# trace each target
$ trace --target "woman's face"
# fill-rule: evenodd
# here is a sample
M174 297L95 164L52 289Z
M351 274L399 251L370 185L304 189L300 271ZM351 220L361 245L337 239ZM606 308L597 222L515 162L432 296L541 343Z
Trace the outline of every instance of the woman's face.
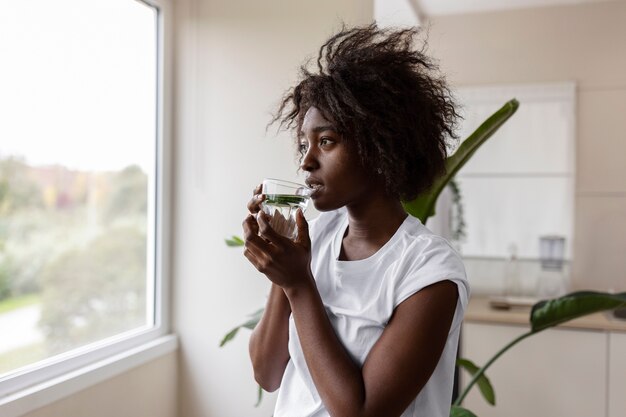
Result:
M301 169L307 173L306 184L315 190L311 197L316 208L321 211L333 210L348 205L358 204L365 201L370 183L368 174L361 164L354 146L348 140L338 133L332 123L325 119L321 112L316 107L310 107L304 117L299 138L299 149L302 155Z

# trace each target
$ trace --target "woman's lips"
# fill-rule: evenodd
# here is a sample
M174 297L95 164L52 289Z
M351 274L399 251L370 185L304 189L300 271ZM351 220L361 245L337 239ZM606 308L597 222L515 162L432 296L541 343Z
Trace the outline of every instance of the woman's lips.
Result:
M322 183L314 180L308 180L304 182L306 183L306 184L312 191L310 197L314 200L318 194L323 187Z
M311 198L314 199L317 197L320 191L323 187L321 184L315 184L309 187L313 190L310 195Z

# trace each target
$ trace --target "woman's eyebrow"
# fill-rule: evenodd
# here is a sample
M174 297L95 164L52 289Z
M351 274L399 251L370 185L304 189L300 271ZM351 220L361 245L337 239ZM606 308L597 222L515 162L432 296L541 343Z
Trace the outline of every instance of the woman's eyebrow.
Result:
M320 133L324 131L332 131L336 133L338 133L336 128L332 125L322 125L320 126L316 126L311 129L311 133ZM304 132L301 129L298 134L298 138L301 138L305 136Z

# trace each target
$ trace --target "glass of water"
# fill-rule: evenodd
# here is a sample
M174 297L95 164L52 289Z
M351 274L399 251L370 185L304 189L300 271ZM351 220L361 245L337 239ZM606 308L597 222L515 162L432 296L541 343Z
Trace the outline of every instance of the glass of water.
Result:
M269 216L271 227L278 233L291 239L297 238L296 215L298 207L304 212L307 208L312 190L304 185L296 183L275 179L265 178L262 184L262 193L265 198L261 205L262 210Z

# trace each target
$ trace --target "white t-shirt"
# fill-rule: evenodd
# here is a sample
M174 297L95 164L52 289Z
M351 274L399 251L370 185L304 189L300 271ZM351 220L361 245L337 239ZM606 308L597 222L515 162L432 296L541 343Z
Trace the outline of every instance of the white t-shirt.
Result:
M416 398L403 413L402 417L426 416L431 417L449 417L454 371L460 328L469 295L469 287L461 258L445 239L432 233L417 219L409 215L389 241L372 256L363 260L351 261L338 261L343 236L348 225L347 209L343 208L335 211L323 213L310 223L310 233L312 244L312 272L329 318L337 335L353 359L362 366L369 352L381 335L395 308L403 301L421 289L441 280L450 280L456 283L458 288L458 301L452 325L441 357L431 377ZM277 400L274 417L329 417L308 370L299 340L293 317L289 317L289 347L290 359L284 373Z

